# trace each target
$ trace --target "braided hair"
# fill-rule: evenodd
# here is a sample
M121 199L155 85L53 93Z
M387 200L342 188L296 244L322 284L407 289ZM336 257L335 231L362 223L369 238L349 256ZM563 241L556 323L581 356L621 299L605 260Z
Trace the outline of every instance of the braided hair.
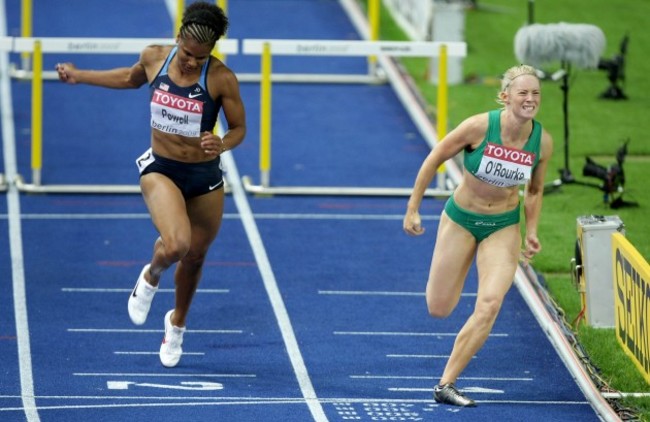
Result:
M185 11L179 33L180 38L192 38L201 44L208 44L213 45L225 34L228 27L228 19L225 15L222 9L215 5L201 1L198 1L188 6Z

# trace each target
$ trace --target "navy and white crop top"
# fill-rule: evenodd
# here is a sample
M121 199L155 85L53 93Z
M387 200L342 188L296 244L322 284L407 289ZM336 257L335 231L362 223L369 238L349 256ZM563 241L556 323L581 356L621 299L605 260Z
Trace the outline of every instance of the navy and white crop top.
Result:
M188 137L200 137L201 132L213 130L221 106L220 102L214 101L209 94L207 87L207 72L211 59L210 57L202 67L200 77L198 82L188 87L180 87L173 82L168 75L168 67L177 50L176 45L170 52L157 76L150 85L151 91L151 127L166 133Z

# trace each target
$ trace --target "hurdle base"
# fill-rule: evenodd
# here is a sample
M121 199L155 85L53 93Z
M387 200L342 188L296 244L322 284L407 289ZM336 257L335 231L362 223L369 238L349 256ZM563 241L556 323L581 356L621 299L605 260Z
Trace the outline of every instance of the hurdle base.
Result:
M276 74L270 74L271 83L299 83L322 84L373 84L377 85L387 83L388 79L384 75L378 74L375 75L371 74L303 74L280 73ZM242 83L260 82L262 75L253 73L243 73L237 75L238 80Z
M278 195L333 196L349 196L406 197L410 196L412 192L412 188L376 187L327 187L305 186L272 186L254 185L249 176L243 176L241 181L246 192L263 195ZM433 189L427 189L424 196L433 197L450 197L454 190Z
M20 69L16 67L15 63L11 63L9 69L9 74L11 78L21 81L31 81L33 78L33 71L30 70ZM42 71L42 80L59 80L57 71Z
M76 194L80 193L89 194L141 194L139 185L101 185L67 184L57 184L45 185L30 183L25 183L23 179L19 174L14 181L16 187L20 192L33 193L47 193L70 194Z

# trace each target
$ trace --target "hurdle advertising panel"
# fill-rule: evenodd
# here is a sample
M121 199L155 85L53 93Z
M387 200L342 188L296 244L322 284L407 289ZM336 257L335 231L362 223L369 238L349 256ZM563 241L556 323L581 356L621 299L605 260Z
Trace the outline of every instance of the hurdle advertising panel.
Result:
M619 233L613 233L612 238L612 260L615 297L615 307L616 335L620 344L627 355L631 358L646 381L650 384L650 283L650 265L627 239Z

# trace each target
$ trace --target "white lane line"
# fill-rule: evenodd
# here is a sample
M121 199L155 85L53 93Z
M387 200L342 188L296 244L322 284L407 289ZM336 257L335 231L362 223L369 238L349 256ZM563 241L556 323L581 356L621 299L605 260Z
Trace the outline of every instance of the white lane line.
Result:
M353 291L331 290L318 290L318 295L351 295L374 296L416 296L420 297L424 296L424 292L417 292L379 291Z
M389 291L355 291L333 290L318 290L318 294L325 295L350 295L373 296L414 296L421 297L425 296L425 292L411 292ZM475 297L478 295L475 293L462 293L460 297Z
M360 220L402 220L404 215L398 214L353 214L349 213L345 214L321 213L256 213L251 215L256 219L291 220L349 220L353 221ZM94 220L98 219L102 220L137 219L150 219L150 215L146 213L27 213L20 215L20 219L31 220ZM240 215L233 213L224 213L223 219L239 219ZM421 216L422 220L439 220L439 216L435 215ZM0 214L0 219L7 219L9 214Z
M164 329L112 329L84 328L69 328L65 331L75 333L160 333L164 332ZM201 334L241 334L244 332L241 330L206 330L188 329L184 332L188 333Z
M303 214L287 213L261 213L253 215L258 219L299 219L306 220L310 219L319 220L397 220L402 221L405 215L401 214L354 214L350 213L344 214L310 213ZM424 220L439 220L439 215L428 215L420 217Z
M82 288L64 287L60 290L64 292L79 293L130 293L134 289L110 288ZM202 289L198 288L196 293L219 294L225 294L230 293L230 289ZM175 293L175 289L167 289L159 288L157 292L160 293Z
M451 356L447 355L426 355L418 354L420 355L410 354L387 354L386 357L389 358L406 358L427 359L447 359ZM476 358L476 355L471 358Z
M130 214L128 213L28 213L20 215L20 218L24 220L92 220L99 219L103 220L118 219L150 219L150 215L145 213ZM1 214L0 217L4 217Z
M431 380L438 379L438 377L430 376L419 376L397 375L350 375L350 379L395 379L418 380ZM464 377L462 376L457 379L467 381L485 381L522 382L531 382L535 379L528 377Z
M188 406L192 407L209 406L233 406L242 405L246 406L255 405L286 404L297 404L301 405L305 404L305 399L300 399L288 398L284 399L266 398L245 398L229 399L225 401L220 400L191 402L185 401L183 397L173 397L174 400L181 400L176 402L152 403L149 401L141 403L71 405L49 406L41 406L40 408L44 410L89 409L114 408L165 407L183 407ZM347 404L356 403L360 404L375 403L406 404L435 404L434 400L400 400L369 398L335 398L319 400L321 404L326 404L330 403L334 404L343 403ZM567 401L495 400L477 400L478 403L493 404L526 405L555 406L585 406L590 404L586 401ZM19 411L24 409L18 407L9 407L5 408L0 408L0 411ZM141 400L148 400L148 397L142 397ZM198 398L195 400L202 400Z
M73 373L72 376L87 377L143 377L147 378L152 377L167 377L190 378L256 378L256 374L233 374L229 373L225 374L213 373L172 373L168 372L154 373L82 373Z
M333 334L336 335L368 336L423 336L454 337L458 335L458 333L445 333L413 332L381 332L359 331L334 331ZM507 337L510 336L506 333L490 333L489 336L492 337Z
M123 400L127 401L132 400L161 400L165 401L190 400L221 401L255 401L299 401L304 402L304 398L300 397L244 397L194 396L184 396L180 395L170 396L143 396L127 395L123 396L113 395L89 396L73 396L44 395L35 397L40 400ZM12 399L21 398L19 396L0 395L0 399Z
M2 130L4 165L7 178L10 182L7 197L7 208L9 231L9 241L12 271L13 300L19 362L21 397L25 415L28 422L36 422L40 420L34 397L34 383L33 378L27 309L21 224L20 217L20 204L19 195L15 186L12 182L17 174L17 167L15 145L15 131L11 87L9 77L9 63L8 54L3 52L0 56L0 117L2 121ZM0 36L6 36L7 32L6 14L6 5L4 0L0 0Z
M255 405L284 404L290 404L305 405L305 399L288 399L284 401L259 399L259 401L251 401L245 399L238 401L227 401L211 402L207 401L195 402L185 402L185 401L166 403L154 403L146 402L142 403L116 404L79 405L42 406L39 408L43 410L54 410L104 409L127 408L141 408L164 407L192 407L215 406L233 406L242 405L246 406ZM0 411L12 411L22 410L22 408L15 408L0 408Z
M113 353L116 355L159 355L159 351L114 351ZM184 350L183 351L183 356L190 355L199 356L203 356L206 354L203 352L188 352Z
M504 390L497 389L493 389L478 387L466 387L461 389L462 392L470 393L475 394L505 394ZM419 388L397 387L391 387L386 389L389 391L402 392L425 392L427 393L432 392L433 388Z
M265 288L269 297L282 336L302 394L313 417L316 422L324 422L328 421L323 408L317 396L306 367L285 305L258 229L244 190L241 181L237 168L231 153L227 152L222 156L227 172L228 180L235 203L255 257L262 279Z
M101 396L37 396L36 398L40 400L127 400L160 400L167 401L190 400L203 400L208 403L202 404L217 404L220 402L227 402L223 404L261 404L284 403L297 403L301 404L305 402L304 398L284 397L226 397L182 396L130 396L105 395ZM332 398L320 399L320 403L355 403L359 404L374 403L393 403L397 404L401 403L414 404L435 404L434 399L406 399L374 398L370 397L362 398L357 397L353 398ZM588 405L589 401L527 400L481 400L480 403L499 403L522 404L553 405ZM0 399L16 399L21 396L7 396L0 395ZM0 408L0 410L13 410L22 408ZM201 403L193 403L197 405Z

